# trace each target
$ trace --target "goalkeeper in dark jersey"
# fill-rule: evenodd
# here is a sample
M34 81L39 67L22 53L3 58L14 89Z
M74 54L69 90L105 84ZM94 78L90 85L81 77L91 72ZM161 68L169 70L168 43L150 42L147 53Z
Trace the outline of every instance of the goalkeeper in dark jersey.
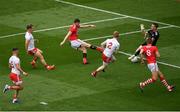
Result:
M146 31L144 25L142 24L140 25L142 33L143 33L145 41L147 37L148 38L152 38L152 42L153 40L152 45L155 46L156 46L156 44L158 40L160 35L158 31L158 26L160 26L156 23L152 23L151 28L150 30ZM140 48L141 50L142 46L147 45L146 40L145 42L141 44L133 55L128 58L130 60L139 55L140 51Z

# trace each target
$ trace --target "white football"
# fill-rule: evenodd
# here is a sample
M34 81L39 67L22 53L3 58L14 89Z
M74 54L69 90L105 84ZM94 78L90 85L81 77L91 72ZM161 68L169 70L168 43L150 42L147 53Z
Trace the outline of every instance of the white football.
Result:
M130 60L132 61L130 62L137 63L139 60L137 56L136 56Z

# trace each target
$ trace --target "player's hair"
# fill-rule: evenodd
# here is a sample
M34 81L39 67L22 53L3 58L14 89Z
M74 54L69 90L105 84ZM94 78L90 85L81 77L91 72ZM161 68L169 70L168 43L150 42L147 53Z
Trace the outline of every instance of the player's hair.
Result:
M32 24L28 24L26 27L27 31L29 29L32 29L33 25Z
M16 48L13 48L12 51L18 51L20 49Z
M147 38L146 40L147 44L152 44L152 38Z
M160 26L156 23L151 23L157 28Z
M115 38L119 37L119 32L118 31L114 31L113 36L113 37L117 37Z
M80 23L80 19L76 18L74 21L74 23Z

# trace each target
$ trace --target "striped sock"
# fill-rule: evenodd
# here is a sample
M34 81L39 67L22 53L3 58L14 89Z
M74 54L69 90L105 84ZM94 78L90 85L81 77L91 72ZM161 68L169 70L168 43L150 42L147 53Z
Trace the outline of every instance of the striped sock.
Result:
M160 78L161 81L163 85L167 88L169 87L169 85L165 79L164 78Z
M145 86L154 82L155 81L151 78L149 78L149 79L145 81L141 84L143 84L143 86Z

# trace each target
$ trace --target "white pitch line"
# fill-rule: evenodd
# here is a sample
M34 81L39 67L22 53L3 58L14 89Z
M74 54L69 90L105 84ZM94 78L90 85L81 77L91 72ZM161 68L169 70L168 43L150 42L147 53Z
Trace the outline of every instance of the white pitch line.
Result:
M168 25L178 28L180 28L180 26L170 24L162 22L151 20L138 17L132 16L127 15L115 12L102 9L91 7L84 5L82 5L70 2L60 0L56 0L54 1L58 2L71 5L79 7L93 10L97 11L111 14L121 16L128 17L134 19L143 21L152 22L158 23L164 25Z
M124 19L129 17L117 17L115 18L105 19L93 21L91 21L83 23L81 24L87 24L98 23L110 21ZM41 32L53 30L67 28L71 25L65 25L67 26L63 26L57 27L43 29L33 31L35 32ZM25 34L23 31L23 33L9 34L11 35L0 36L0 39L5 38L16 36L23 35Z
M157 63L168 66L175 68L179 68L180 70L180 66L175 65L166 63L165 62L157 61ZM127 56L131 56L132 54L121 51L120 51L117 53L123 54Z
M44 102L40 102L41 105L48 105L48 103Z
M157 61L157 63L171 67L180 69L180 66L175 65L163 62L159 61ZM112 35L107 36L99 37L89 39L85 39L82 41L89 41L101 39L106 38L112 37ZM119 51L118 53L128 56L131 56L133 54L126 53L128 52ZM133 32L121 33L121 35L126 35L136 33L141 31L135 31Z
M107 35L109 36L106 36L95 38L84 39L84 41L88 41L102 39L112 37L112 35ZM136 31L128 32L124 33L120 33L121 37L123 35L128 35L138 33L142 32L139 30ZM164 29L174 27L172 26L166 26L162 27L157 28L159 29Z
M73 3L69 2L67 2L59 0L55 0L55 1L63 3L72 5L77 6L84 8L86 8L94 10L103 12L112 14L120 16L124 16L122 17L120 17L109 19L100 20L87 22L85 23L81 23L84 24L97 23L102 22L116 20L118 19L131 18L144 21L154 22L166 25L173 27L175 27L180 28L180 26L173 25L169 24L156 21L154 21L146 19L135 17L122 14L110 11L108 11L104 10L91 7L86 6ZM67 28L71 25L67 25L65 26L55 27L44 29L36 30L33 32L41 32L53 30L65 28ZM0 39L5 38L16 36L22 35L26 34L23 32L21 33L17 33L8 35L0 36Z

